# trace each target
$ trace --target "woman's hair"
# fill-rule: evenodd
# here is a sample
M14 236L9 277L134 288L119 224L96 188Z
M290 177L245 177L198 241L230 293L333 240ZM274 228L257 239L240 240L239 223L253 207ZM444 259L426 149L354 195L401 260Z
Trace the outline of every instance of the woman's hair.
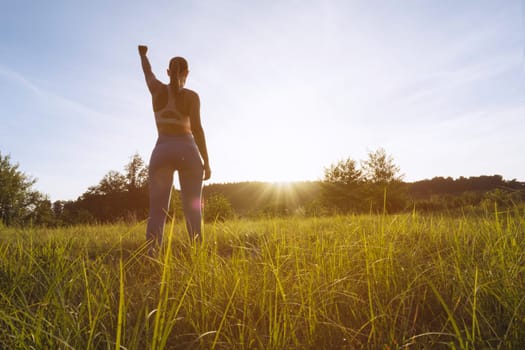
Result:
M182 88L180 84L180 79L181 75L186 75L188 72L188 62L182 57L174 57L169 61L170 79L170 86L174 93L178 93Z

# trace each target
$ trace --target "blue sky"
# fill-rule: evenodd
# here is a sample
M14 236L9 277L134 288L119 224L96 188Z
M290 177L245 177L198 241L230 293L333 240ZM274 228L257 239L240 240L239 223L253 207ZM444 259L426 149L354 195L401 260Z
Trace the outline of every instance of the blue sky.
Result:
M136 46L147 43L152 67L158 78L166 82L165 70L170 57L180 54L188 59L191 71L186 86L200 93L202 118L208 142L213 182L317 180L323 176L323 168L342 158L365 159L367 152L383 146L399 165L407 181L442 176L470 176L500 174L509 179L525 180L524 148L525 114L524 61L525 33L523 1L272 1L29 1L3 1L0 6L0 153L9 155L27 173L39 179L36 188L56 199L75 199L112 169L121 171L135 151L148 161L156 136L149 94L145 85Z

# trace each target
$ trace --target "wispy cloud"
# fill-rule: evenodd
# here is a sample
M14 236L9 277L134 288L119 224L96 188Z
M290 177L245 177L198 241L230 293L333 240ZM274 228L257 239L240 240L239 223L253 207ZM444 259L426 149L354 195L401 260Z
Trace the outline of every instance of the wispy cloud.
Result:
M79 117L86 118L86 120L94 120L91 118L95 118L94 122L99 122L103 120L107 121L111 117L108 115L97 111L76 101L67 98L52 91L44 89L29 79L15 71L4 66L0 66L0 74L6 79L31 92L35 96L35 100L26 102L29 104L44 105L44 108L55 109L71 113L73 115L77 118Z
M2 152L11 153L29 174L37 174L38 179L37 186L41 191L52 194L53 199L66 199L79 195L89 186L98 182L102 175L116 165L115 157L121 162L125 162L128 156L138 148L128 142L128 137L133 134L128 131L134 129L128 115L117 115L99 111L78 101L67 98L58 93L44 88L30 79L5 66L0 66L0 80L3 80L4 91L0 100L3 100L1 121L4 127L0 129L0 147ZM65 170L66 178L59 174ZM17 98L24 95L23 102Z

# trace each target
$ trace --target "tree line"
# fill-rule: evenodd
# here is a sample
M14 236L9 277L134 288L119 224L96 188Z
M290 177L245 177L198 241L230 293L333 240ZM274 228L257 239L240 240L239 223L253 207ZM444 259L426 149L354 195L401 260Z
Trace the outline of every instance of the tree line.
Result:
M321 180L283 184L279 183L249 182L214 184L207 185L203 187L204 207L204 217L205 221L224 220L235 217L269 217L295 215L314 216L355 213L393 213L416 209L423 212L450 211L491 206L508 207L525 202L525 183L515 180L506 180L500 175L452 178L436 177L410 183L403 181L403 176L392 158L383 148L368 153L366 159L358 161L351 158L340 160L325 168ZM149 206L147 165L138 154L132 155L122 172L111 170L97 184L90 187L75 200L51 202L48 197L32 188L36 180L21 171L18 164L13 164L9 156L3 156L0 152L0 217L3 225L43 225L52 226L114 222L119 220L138 221L147 219ZM182 219L182 208L178 191L173 190L169 212L178 219Z

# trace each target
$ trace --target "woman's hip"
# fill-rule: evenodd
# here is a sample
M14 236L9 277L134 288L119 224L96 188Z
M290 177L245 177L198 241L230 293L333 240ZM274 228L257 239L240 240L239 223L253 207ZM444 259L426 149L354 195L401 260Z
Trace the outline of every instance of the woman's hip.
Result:
M185 136L169 137L159 137L151 155L150 162L150 168L160 166L165 167L167 166L175 170L186 169L195 169L202 168L202 163L198 149L192 135L189 137Z

